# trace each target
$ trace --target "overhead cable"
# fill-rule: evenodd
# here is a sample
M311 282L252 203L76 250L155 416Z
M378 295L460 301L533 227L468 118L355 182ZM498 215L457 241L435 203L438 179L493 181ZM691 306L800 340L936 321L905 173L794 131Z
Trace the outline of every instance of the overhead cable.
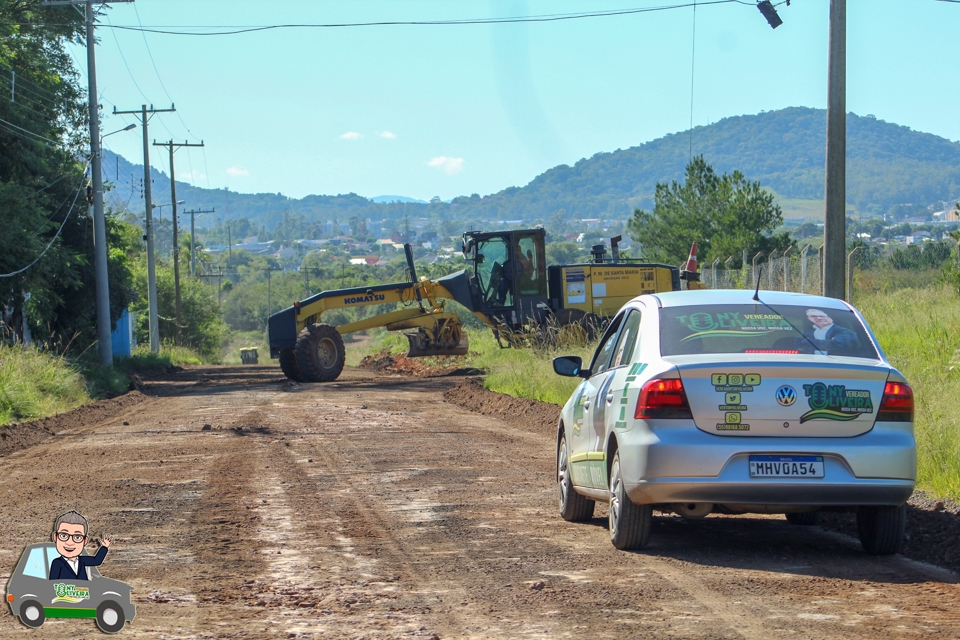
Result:
M66 223L73 211L80 194L83 190L83 184L77 191L70 209L65 217L63 222L55 235L50 242L35 260L23 268L13 272L5 274L0 274L0 278L7 278L15 276L28 270L40 261L49 250L57 239L65 227ZM89 162L87 166L89 169Z
M218 25L214 26L160 26L150 27L122 25L102 25L100 27L167 35L202 36L221 36L282 29L324 29L395 26L444 26L555 22L589 18L597 18L639 14L688 8L694 6L693 2L680 4L614 10L492 18L457 19L445 20L406 20L367 22L278 24L279 25L241 26ZM695 3L701 7L711 5L729 4L733 3L754 6L754 3L741 0L706 0ZM48 23L0 23L5 25L50 26L68 26ZM172 29L217 29L220 31L176 31Z

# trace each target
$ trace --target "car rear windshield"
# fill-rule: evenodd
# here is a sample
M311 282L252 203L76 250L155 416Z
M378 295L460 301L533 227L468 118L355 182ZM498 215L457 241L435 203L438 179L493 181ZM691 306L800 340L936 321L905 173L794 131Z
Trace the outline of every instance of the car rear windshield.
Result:
M793 305L706 305L661 308L661 351L663 356L723 353L818 354L880 359L861 322L852 311Z

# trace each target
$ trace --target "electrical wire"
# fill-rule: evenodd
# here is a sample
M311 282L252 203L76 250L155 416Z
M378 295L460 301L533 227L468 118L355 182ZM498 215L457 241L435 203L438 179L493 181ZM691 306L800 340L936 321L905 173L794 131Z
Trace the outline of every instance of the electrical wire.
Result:
M47 146L53 145L55 146L59 144L58 142L18 126L5 120L0 117L0 126L7 125L7 131L26 139L43 144L47 144ZM9 127L24 132L36 138L31 138L17 133L13 130L8 128Z
M75 208L76 202L83 189L79 188L70 209L65 217L63 222L55 235L40 255L32 262L23 268L13 272L5 274L0 274L0 278L7 278L15 276L28 270L40 261L49 250L60 235L65 227L67 221ZM86 176L86 170L83 175ZM88 162L87 168L90 167Z
M111 30L111 34L112 34L122 61L135 87L146 102L151 102L144 92L142 90L136 80L130 69L120 45L119 40L116 36L116 30ZM109 16L107 16L107 22L112 25Z
M170 95L165 86L160 75L147 40L145 33L142 30L141 32L147 51L161 87L172 105L175 102ZM174 111L187 133L196 140L199 141L200 139L193 135L180 115L179 111ZM142 29L142 23L135 3L133 6L139 27ZM161 118L161 123L168 131L172 137L173 133L164 125Z
M69 192L64 199L51 216L41 225L37 229L35 233L39 234L56 216L65 205L69 199ZM86 179L86 171L81 177L77 189L81 189ZM66 174L60 178L66 177Z
M169 26L143 27L141 23L136 27L128 25L100 25L109 28L167 35L200 36L221 36L282 29L322 29L397 26L453 26L522 23L541 23L639 14L687 8L692 7L694 3L688 2L683 4L613 10L559 14L547 14L528 16L442 20L405 20L370 22L298 24L289 24L250 26ZM755 7L754 3L743 0L708 0L696 2L700 6L727 4L733 3ZM11 26L70 26L51 23L0 23ZM219 31L174 31L170 29L222 29Z

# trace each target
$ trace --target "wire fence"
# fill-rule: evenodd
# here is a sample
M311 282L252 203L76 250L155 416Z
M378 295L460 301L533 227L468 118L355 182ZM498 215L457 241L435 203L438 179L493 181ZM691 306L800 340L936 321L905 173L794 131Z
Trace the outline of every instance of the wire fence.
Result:
M769 256L758 254L744 262L742 268L734 269L729 267L733 257L722 263L719 258L702 270L702 280L710 289L755 289L759 280L759 289L806 293L819 295L822 290L822 252L808 247L800 252L788 252L786 256L775 252Z

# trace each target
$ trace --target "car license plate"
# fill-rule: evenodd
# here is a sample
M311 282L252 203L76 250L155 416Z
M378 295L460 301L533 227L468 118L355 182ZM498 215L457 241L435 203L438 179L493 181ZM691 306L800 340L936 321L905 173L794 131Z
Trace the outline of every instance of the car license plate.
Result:
M822 456L796 456L774 455L753 455L749 457L750 477L801 478L824 478L824 464Z

